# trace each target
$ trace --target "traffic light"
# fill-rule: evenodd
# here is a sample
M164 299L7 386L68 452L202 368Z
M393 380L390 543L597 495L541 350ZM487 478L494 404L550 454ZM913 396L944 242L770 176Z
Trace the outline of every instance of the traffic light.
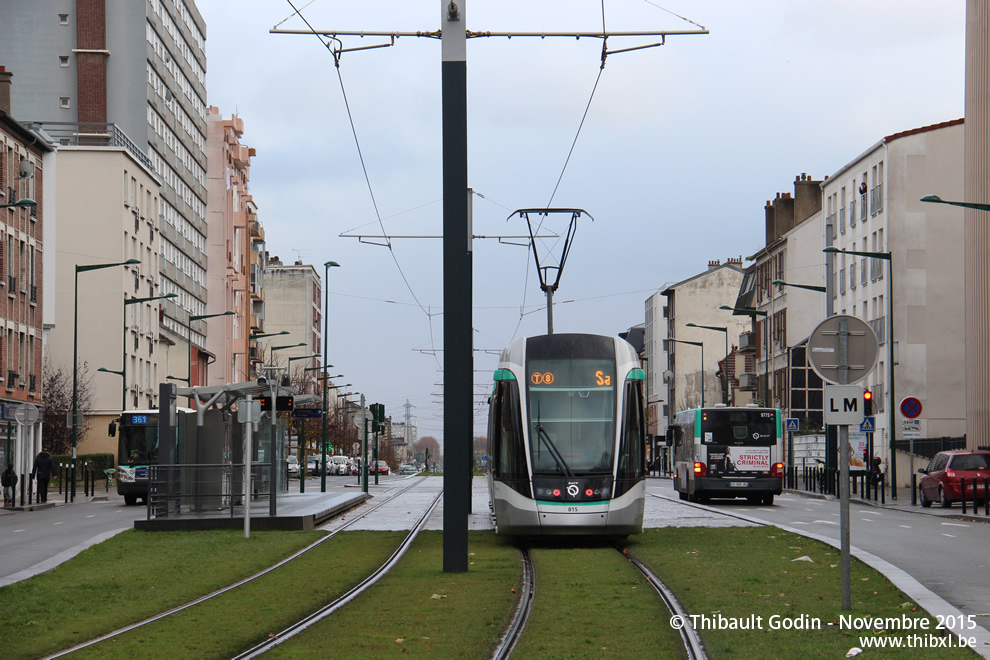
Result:
M864 416L868 417L873 415L873 394L871 390L867 389L863 392L864 410Z
M370 410L372 414L373 421L372 430L374 432L384 432L385 412L385 408L384 404L377 403L370 405Z

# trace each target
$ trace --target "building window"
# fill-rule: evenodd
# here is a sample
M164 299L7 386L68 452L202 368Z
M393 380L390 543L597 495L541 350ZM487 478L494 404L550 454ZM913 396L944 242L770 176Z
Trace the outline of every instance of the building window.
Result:
M62 55L64 56L59 56L59 63L60 67L68 67L69 65L69 58L70 57Z
M69 97L59 97L59 104L60 108L66 109L70 108L70 101Z
M68 14L60 13L58 16L58 25L69 25L69 18Z

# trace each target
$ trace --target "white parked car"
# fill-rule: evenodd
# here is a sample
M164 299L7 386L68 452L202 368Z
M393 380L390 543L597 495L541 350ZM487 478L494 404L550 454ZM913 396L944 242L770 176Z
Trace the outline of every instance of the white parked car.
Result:
M331 457L333 463L332 467L328 465L328 474L339 475L349 475L348 457L336 455Z
M287 461L288 473L289 477L294 477L298 478L300 469L299 463L296 457L292 455L288 455L286 461Z

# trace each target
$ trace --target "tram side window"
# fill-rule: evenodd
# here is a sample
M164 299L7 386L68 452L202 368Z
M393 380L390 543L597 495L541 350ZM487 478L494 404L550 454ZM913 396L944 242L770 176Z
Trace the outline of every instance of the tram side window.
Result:
M524 483L528 482L528 477L523 443L521 418L518 404L519 398L518 386L515 381L503 381L498 384L496 396L497 404L497 452L494 458L497 467L496 475L500 480L508 482L519 480Z
M625 385L625 403L623 412L617 473L617 495L627 490L630 485L640 479L643 475L645 444L642 398L642 381L627 381Z

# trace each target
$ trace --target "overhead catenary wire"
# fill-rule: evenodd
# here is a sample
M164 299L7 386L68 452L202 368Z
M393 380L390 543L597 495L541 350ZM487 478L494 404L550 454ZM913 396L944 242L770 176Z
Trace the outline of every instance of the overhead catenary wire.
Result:
M387 235L364 158L346 91L340 68L340 55L332 49L329 42L325 41L291 0L286 0L295 12L304 22L312 33L330 53L333 58L344 105L362 169L374 210L391 256L400 276L413 299L429 320L431 338L433 337L432 320L430 313L418 298L401 266L389 241ZM331 40L337 38L331 36Z

